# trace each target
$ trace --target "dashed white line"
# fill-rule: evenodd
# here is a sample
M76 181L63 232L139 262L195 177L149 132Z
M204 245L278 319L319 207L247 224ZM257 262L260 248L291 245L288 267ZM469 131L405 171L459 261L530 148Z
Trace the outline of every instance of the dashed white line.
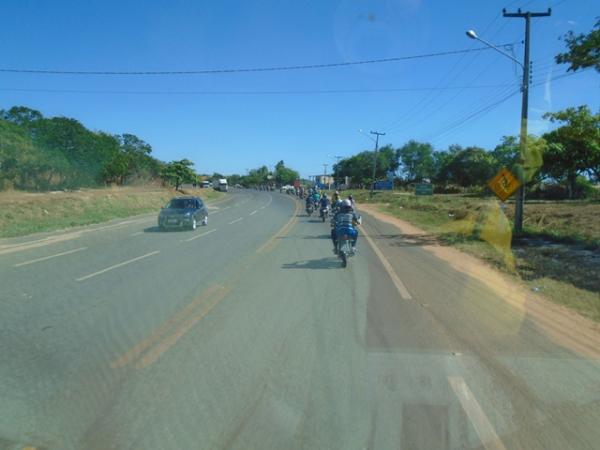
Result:
M251 216L257 213L258 211L259 210L256 210L252 211L249 215Z
M160 253L160 251L155 251L144 255L134 258L130 260L119 263L101 270L88 275L86 275L76 279L76 281L83 281L87 279L91 278L109 271L137 261L154 255Z
M215 229L210 230L195 236L185 240L184 242L188 242L194 240L212 233L216 231L217 231L216 227Z
M236 223L244 219L242 218L244 217L239 217L241 218L236 219L231 222L229 222L229 225Z
M88 248L86 247L81 247L75 249L43 257L27 261L20 263L14 265L14 267L19 267L24 266L43 261L62 256L74 253L85 250Z
M143 231L139 231L139 232L134 233L129 236L136 236L140 235L144 233Z
M462 407L469 418L484 448L498 450L505 450L505 447L499 438L490 422L473 394L462 377L448 377L448 380Z

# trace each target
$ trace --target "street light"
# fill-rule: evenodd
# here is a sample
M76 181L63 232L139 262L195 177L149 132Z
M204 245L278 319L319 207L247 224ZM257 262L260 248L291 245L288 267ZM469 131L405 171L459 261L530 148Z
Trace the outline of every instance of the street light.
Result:
M525 195L525 183L524 174L522 168L525 162L527 139L528 98L529 84L529 29L527 27L525 47L524 64L519 61L514 57L493 44L479 37L474 30L470 30L466 31L466 35L470 38L479 41L502 54L518 64L522 68L523 74L522 87L521 85L522 97L521 123L520 130L520 161L521 169L518 177L522 184L517 193L515 208L514 230L518 235L522 231L524 199Z
M518 60L508 53L491 43L485 40L478 36L474 30L466 30L466 35L470 38L481 42L487 46L495 50L517 63L524 71L524 65Z

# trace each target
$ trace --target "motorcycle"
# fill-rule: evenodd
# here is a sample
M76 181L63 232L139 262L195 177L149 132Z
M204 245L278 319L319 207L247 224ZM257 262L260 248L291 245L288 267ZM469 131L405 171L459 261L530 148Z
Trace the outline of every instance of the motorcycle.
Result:
M322 220L322 222L325 222L326 218L328 218L329 214L329 207L327 206L325 207L320 209L320 216Z
M312 202L306 205L306 213L310 218L314 210L314 206Z
M354 255L355 253L352 245L353 237L343 231L338 237L337 242L337 252L338 256L341 260L343 268L347 267L348 258ZM337 232L342 231L341 229Z

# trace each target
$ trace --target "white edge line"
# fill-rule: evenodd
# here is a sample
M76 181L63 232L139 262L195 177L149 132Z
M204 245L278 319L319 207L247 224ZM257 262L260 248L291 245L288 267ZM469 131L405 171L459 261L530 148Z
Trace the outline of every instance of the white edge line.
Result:
M104 273L109 271L123 266L150 256L160 253L160 251L155 251L144 255L134 258L130 260L119 263L101 270L85 276L76 279L76 281L82 281Z
M182 242L188 242L194 240L212 233L216 231L217 231L216 227L215 229L210 230L200 234L188 239L187 239Z
M236 219L231 222L229 222L229 225L236 223L244 219L242 218L244 217L239 217L241 218Z
M505 450L505 447L499 438L484 412L471 391L462 377L448 377L448 381L452 388L460 403L470 420L483 446L489 450Z
M66 255L74 253L85 250L88 248L86 247L81 247L75 249L59 253L52 255L31 260L20 263L14 265L14 267L19 267L24 266L35 263Z
M256 210L252 211L249 215L251 216L257 213L258 211L259 210Z
M388 260L379 249L368 235L366 232L364 236L381 262L400 294L403 299L407 300L411 300L412 298L408 290L404 284L400 279L394 270L392 266Z

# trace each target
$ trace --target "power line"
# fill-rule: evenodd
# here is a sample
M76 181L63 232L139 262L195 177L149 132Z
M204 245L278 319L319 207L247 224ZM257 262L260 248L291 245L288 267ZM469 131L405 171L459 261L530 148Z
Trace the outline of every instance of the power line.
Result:
M74 89L56 89L34 88L0 88L0 92L21 92L44 93L98 94L127 95L249 95L297 95L320 94L342 94L365 93L380 93L401 92L455 90L472 89L481 89L518 86L515 84L491 84L489 85L455 86L437 87L394 88L366 89L340 89L318 90L278 90L220 91L147 91L125 90L96 90Z
M486 46L475 48L447 51L424 54L397 57L355 61L332 63L301 65L277 66L257 68L208 69L202 70L174 71L95 71L73 70L32 69L0 68L0 72L5 73L69 75L137 75L195 75L260 72L301 70L343 67L359 65L386 63L443 56L447 56L489 50Z
M463 117L443 127L435 133L428 135L433 142L438 141L443 137L446 137L464 127L467 123L482 117L487 113L499 106L507 100L517 94L520 91L516 91L482 108L466 117ZM553 81L563 79L591 69L586 69L576 73L572 72L566 73L552 77L547 81ZM531 88L536 87L546 84L546 80L531 84Z

